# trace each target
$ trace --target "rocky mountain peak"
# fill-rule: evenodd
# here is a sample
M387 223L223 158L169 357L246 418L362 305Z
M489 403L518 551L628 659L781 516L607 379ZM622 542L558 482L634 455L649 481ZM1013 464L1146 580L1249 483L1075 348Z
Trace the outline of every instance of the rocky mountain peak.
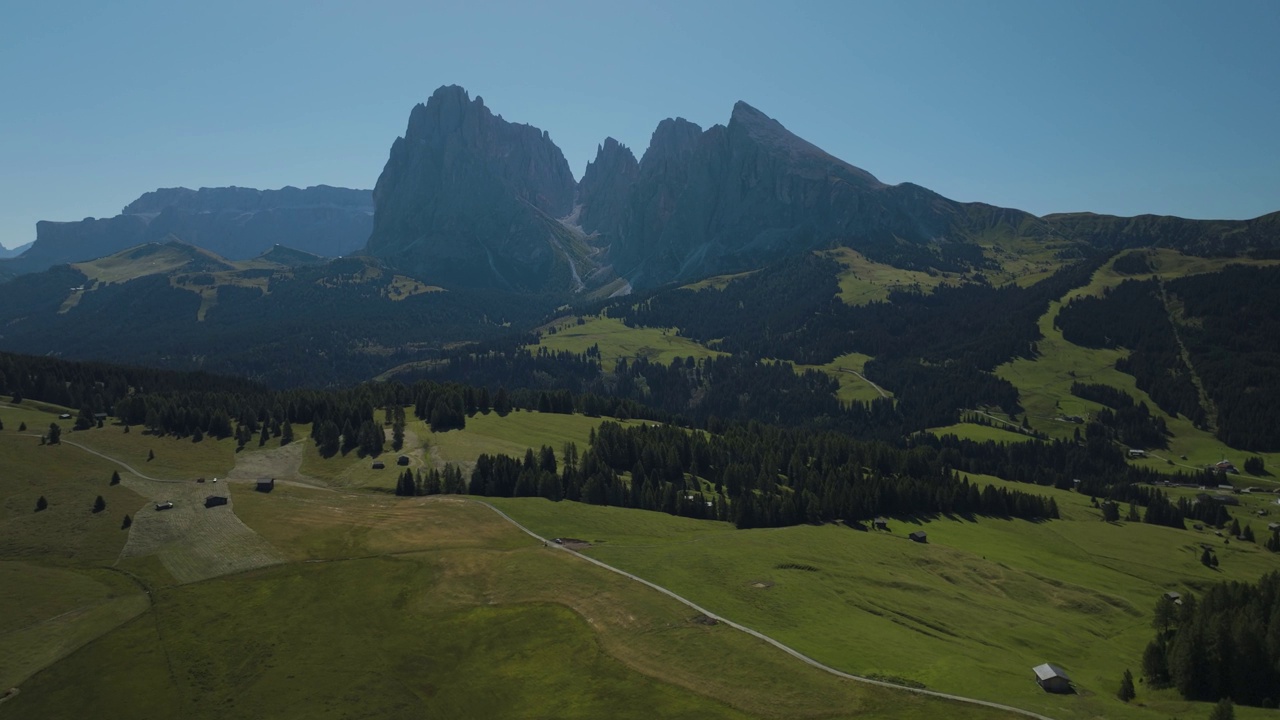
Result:
M652 166L672 160L693 152L697 145L702 134L702 128L696 124L678 117L662 120L651 136L650 144L640 163L642 170L651 171Z
M375 220L367 248L370 254L394 260L404 267L447 284L533 289L559 284L551 275L568 275L563 252L555 242L555 219L570 214L577 186L564 156L546 132L529 125L510 123L490 111L479 96L472 100L462 87L445 85L412 110L405 135L395 141L374 192Z
M579 186L578 202L582 207L579 223L587 233L610 229L619 217L624 208L631 189L639 173L639 164L631 150L610 136L598 148L595 160L588 163Z
M874 188L885 186L874 175L835 157L789 131L781 123L743 101L738 101L734 107L728 127L728 133L732 141L746 140L786 160L794 171L803 173L811 177L834 176L846 181Z

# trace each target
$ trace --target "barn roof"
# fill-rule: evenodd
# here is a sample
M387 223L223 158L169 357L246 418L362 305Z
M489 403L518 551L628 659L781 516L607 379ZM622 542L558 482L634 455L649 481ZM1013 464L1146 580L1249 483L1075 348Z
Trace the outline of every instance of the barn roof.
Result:
M1055 665L1049 663L1045 663L1034 667L1033 670L1040 681L1048 680L1056 677L1067 681L1071 681L1063 669Z

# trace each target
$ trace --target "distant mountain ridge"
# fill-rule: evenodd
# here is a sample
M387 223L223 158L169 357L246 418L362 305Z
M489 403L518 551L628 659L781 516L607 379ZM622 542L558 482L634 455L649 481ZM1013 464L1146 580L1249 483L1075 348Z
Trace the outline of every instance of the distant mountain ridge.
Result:
M15 274L35 272L63 263L87 261L144 243L162 241L170 235L233 260L252 258L280 243L310 253L331 257L361 250L373 225L372 191L322 186L303 188L286 187L275 191L236 187L191 189L169 188L148 192L125 207L121 214L110 218L89 218L73 222L38 221L36 241L18 257L0 263L0 271Z
M0 247L0 259L15 257L29 249L33 243L29 242L28 243L17 246L13 248L8 248Z
M1275 252L1280 245L1275 215L1251 221L1202 221L1155 217L1121 218L1083 214L1040 217L1015 209L954 201L913 183L890 185L789 132L781 123L742 101L735 105L728 123L705 129L680 117L659 122L641 159L611 137L602 142L579 182L574 182L561 153L544 130L507 122L457 86L447 86L413 110L405 136L396 140L375 191L375 225L367 251L412 273L446 285L507 288L552 293L591 289L621 278L636 288L754 268L795 252L845 245L881 262L919 270L978 271L994 262L982 245L1008 238L1103 249L1164 245L1202 254Z

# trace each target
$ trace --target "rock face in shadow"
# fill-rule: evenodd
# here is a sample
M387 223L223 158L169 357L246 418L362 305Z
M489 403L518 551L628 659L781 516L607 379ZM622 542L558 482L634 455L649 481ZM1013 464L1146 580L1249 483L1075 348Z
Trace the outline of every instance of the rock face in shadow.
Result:
M125 207L121 215L103 219L88 218L75 222L37 222L37 239L27 251L4 264L16 274L36 272L58 264L96 259L147 242L161 242L171 236L231 259L250 259L280 243L312 254L332 257L347 254L362 248L373 225L372 191L318 186L304 189L289 187L278 190L259 190L248 188L166 188L147 193Z
M779 123L746 103L738 102L726 127L718 125L704 131L681 118L660 123L642 160L627 208L617 223L611 255L615 271L642 286L756 266L782 255L840 243L864 250L905 244L918 246L961 241L965 225L1023 221L1024 213L1013 212L1014 218L976 217L973 209L911 184L887 186L868 172L836 158L789 132Z
M395 141L374 191L376 214L367 252L429 281L455 286L492 287L529 291L569 290L572 274L569 258L571 237L558 220L571 212L577 185L561 152L546 133L531 126L510 123L491 113L479 96L472 100L460 86L440 87L427 102L413 108L405 135Z
M578 201L582 208L578 222L586 233L613 231L630 198L631 192L639 174L639 164L631 150L610 136L598 147L596 159L587 165L578 188Z

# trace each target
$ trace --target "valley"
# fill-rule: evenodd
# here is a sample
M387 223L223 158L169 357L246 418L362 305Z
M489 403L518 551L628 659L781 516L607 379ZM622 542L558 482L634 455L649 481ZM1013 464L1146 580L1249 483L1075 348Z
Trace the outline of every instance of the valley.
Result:
M389 495L397 467L367 473L368 458L316 455L277 443L237 451L232 440L185 441L107 427L69 433L61 446L43 446L11 429L15 420L36 429L56 420L55 411L3 404L5 467L45 464L51 452L76 476L101 479L49 495L52 507L33 519L57 523L37 531L18 501L59 481L26 469L5 477L30 479L5 488L5 571L24 579L5 607L25 607L29 619L0 635L5 650L37 646L55 651L11 665L4 681L22 688L1 710L17 718L77 712L76 696L53 691L73 677L98 699L94 711L104 717L180 713L342 715L358 703L362 711L508 713L518 704L534 713L646 715L731 717L931 717L993 717L999 712L838 680L723 624L702 624L689 609L644 587L535 542L481 505L453 495L407 498ZM1063 519L1042 522L937 516L894 517L883 531L836 524L741 531L726 523L534 498L490 499L492 504L543 537L585 538L585 554L681 594L715 614L762 632L821 662L849 673L1004 703L1052 717L1161 717L1193 710L1170 691L1141 691L1138 706L1116 702L1111 687L1125 667L1138 666L1155 599L1170 589L1194 592L1224 578L1250 580L1275 568L1275 556L1255 545L1219 543L1220 570L1204 568L1195 555L1206 534L1133 523L1104 523L1085 495L1051 489ZM440 433L416 425L409 456L465 463L481 454L569 441L585 445L600 420L522 411L504 417L476 414L464 429ZM228 548L243 555L246 537L210 555L196 547L218 547L214 513L233 520L271 553L247 566L227 565ZM1046 696L1028 677L1028 667L1048 659L1071 669L1076 695ZM110 512L137 518L127 531L113 518L66 519L102 484ZM79 605L70 617L59 603L31 605L41 586ZM270 493L253 492L255 470L284 470ZM219 486L232 498L228 507L197 508L204 494ZM43 533L45 545L21 551L15 541ZM180 506L160 513L150 507L162 495ZM75 545L89 531L118 540ZM111 468L121 469L122 485L106 488ZM906 533L927 530L928 544L911 543ZM107 458L146 468L142 478ZM160 534L147 523L162 518L169 526ZM1264 717L1241 706L1238 717ZM484 692L502 682L502 696Z
M579 179L548 131L506 119L460 86L446 84L411 109L371 191L328 187L155 189L109 218L39 223L34 244L0 263L0 683L0 717L316 717L1133 718L1202 717L1228 696L1244 720L1274 715L1280 684L1280 373L1280 212L1243 220L1032 212L949 198L912 182L890 183L809 143L754 106L737 101L722 125L663 118L641 153L606 137ZM1031 669L1050 662L1071 692L1046 692Z

